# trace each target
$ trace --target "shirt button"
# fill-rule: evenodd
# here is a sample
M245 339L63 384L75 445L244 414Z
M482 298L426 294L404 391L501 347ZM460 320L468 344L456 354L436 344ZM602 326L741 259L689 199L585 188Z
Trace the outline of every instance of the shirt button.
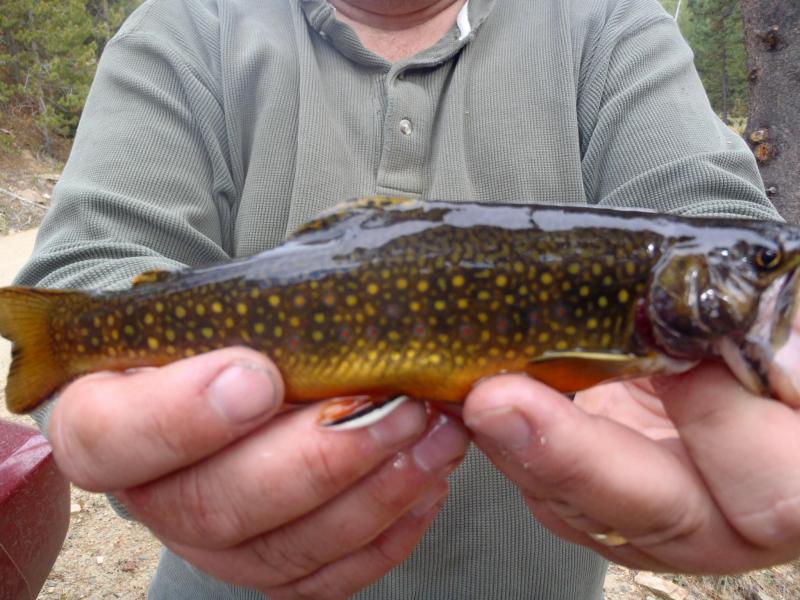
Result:
M406 136L410 135L412 132L412 122L408 119L402 119L399 123L399 128L401 133Z

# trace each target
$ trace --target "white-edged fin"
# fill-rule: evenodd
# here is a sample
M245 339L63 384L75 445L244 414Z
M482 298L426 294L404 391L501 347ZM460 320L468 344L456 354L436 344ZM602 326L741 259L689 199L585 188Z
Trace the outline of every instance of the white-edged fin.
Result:
M741 348L731 338L726 336L721 338L714 343L717 351L733 374L742 384L746 388L751 392L758 395L764 395L767 391L761 378L749 360L743 353Z
M326 430L341 431L351 430L369 426L379 421L387 416L409 399L408 396L402 395L387 400L383 402L366 402L360 405L358 409L350 414L345 415L336 420L330 421L321 421L320 423ZM331 402L338 402L338 400L334 400Z

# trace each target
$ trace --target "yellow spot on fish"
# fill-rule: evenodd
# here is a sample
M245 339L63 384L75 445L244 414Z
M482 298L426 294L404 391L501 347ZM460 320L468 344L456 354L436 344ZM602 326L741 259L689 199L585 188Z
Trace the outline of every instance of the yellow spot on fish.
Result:
M573 335L577 332L576 328L572 325L568 325L565 329L565 333L568 335Z
M421 307L419 302L413 301L412 301L409 306L410 310L414 312L419 312L419 311Z
M295 327L295 328L300 326L300 320L297 316L293 316L289 318L289 322L290 326Z
M618 296L618 300L622 303L624 303L628 301L630 297L629 292L624 289L619 291Z
M566 350L569 346L567 342L563 340L561 340L556 343L556 349L560 351L562 351Z
M350 306L354 306L357 304L358 300L356 296L354 295L348 295L345 300L347 305Z
M613 283L613 279L610 275L606 275L603 279L602 281L603 285L608 286L612 285Z
M201 330L202 335L206 338L212 338L214 334L214 330L210 327L203 327Z
M432 354L427 358L429 358L429 362L435 365L440 364L441 362L441 356L437 354Z
M206 310L204 305L202 304L197 304L195 308L196 313L201 316L205 315Z
M125 334L129 336L131 336L135 335L135 329L133 326L129 325L125 325L123 329Z
M160 313L164 311L164 306L163 302L157 301L154 305L156 311Z
M297 295L294 299L294 304L299 307L301 307L305 305L306 301L305 297L301 295Z
M592 272L595 276L599 276L602 272L602 265L598 263L593 263L591 268Z
M273 294L268 297L268 301L271 306L276 307L280 304L280 297L277 295Z
M396 282L396 286L397 288L402 290L407 288L408 284L408 280L404 278L398 278Z
M174 330L170 329L166 329L164 333L165 336L168 341L173 341L176 339L176 335Z
M182 306L177 306L174 311L177 318L184 318L186 315L186 309Z
M571 288L572 290L572 283L569 281L563 281L561 286L563 291L569 291Z
M79 353L84 353L86 350L85 346L82 344L77 344L76 348Z
M218 314L223 312L223 307L222 303L216 301L211 304L211 311Z
M434 307L436 310L443 311L447 308L447 305L445 301L441 300L436 300L434 303Z
M95 316L93 319L94 328L95 327L97 328L101 326L102 322L101 318L99 316Z
M187 331L185 334L186 339L191 342L195 340L196 338L195 334L191 331Z
M495 284L499 287L503 287L507 285L508 283L508 279L506 275L502 274L501 274L497 276L495 280Z
M469 304L467 299L463 298L457 300L457 304L458 308L463 309L467 309Z
M538 339L539 343L544 343L548 342L550 338L550 334L547 332L543 332L539 334Z
M159 340L154 337L149 337L147 341L149 346L151 350L157 350L159 347Z
M256 299L260 296L260 292L259 289L255 288L252 288L250 292L250 296L251 298Z
M380 290L379 286L375 283L369 283L366 288L368 293L372 295L377 295Z
M591 330L595 329L598 327L598 323L597 319L593 318L590 318L587 322L587 328Z
M227 317L225 320L225 326L229 328L233 328L235 324L235 320L231 317Z
M487 313L484 313L482 312L478 314L478 320L483 323L484 323L488 321L488 317Z
M489 300L491 296L489 292L485 290L481 290L478 294L478 299L482 301L485 301Z
M597 301L598 302L598 306L602 307L606 307L608 305L608 301L606 297L604 296L600 296Z
M584 285L580 287L579 291L579 295L583 297L585 297L589 295L591 290L590 290L589 286Z
M195 351L191 348L186 348L184 351L185 356L190 357L195 355Z
M465 284L465 279L463 275L457 274L459 275L455 275L452 279L452 285L455 287L461 287Z
M513 305L515 302L515 296L509 294L505 296L505 300L506 304Z
M581 269L580 264L578 263L571 263L568 267L567 269L570 274L575 275L579 274Z
M277 338L280 338L283 334L283 328L280 326L275 326L273 331L273 335Z
M553 278L552 274L548 272L543 272L540 278L542 284L547 285L551 284L553 282Z
M318 342L323 340L324 336L324 335L321 331L317 330L315 330L312 334L312 338L313 340Z
M149 325L154 323L156 321L155 320L154 316L150 313L146 313L144 317L144 323Z
M545 290L544 290L540 292L539 296L539 300L543 302L545 302L549 300L549 293Z
M634 275L636 271L636 267L635 263L631 262L627 262L625 265L626 272L630 275Z
M525 264L520 261L516 261L513 265L513 270L518 273L524 273L525 269Z
M325 314L323 313L316 313L314 316L314 321L317 323L321 324L325 322Z
M265 331L265 324L261 322L258 322L253 325L253 329L256 334L263 334Z
M420 280L417 284L417 290L422 293L426 292L429 288L429 283L425 280Z

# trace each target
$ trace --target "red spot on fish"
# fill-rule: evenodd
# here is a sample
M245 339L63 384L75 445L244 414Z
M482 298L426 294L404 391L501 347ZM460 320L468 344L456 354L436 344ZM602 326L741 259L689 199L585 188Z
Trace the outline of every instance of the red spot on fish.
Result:
M474 335L475 331L474 326L467 324L462 324L459 329L461 337L466 339L470 338Z
M301 340L299 335L295 334L296 335L291 336L288 342L288 346L290 350L295 351L299 349L301 344Z
M414 326L412 332L414 336L418 338L424 338L427 332L427 328L422 322L417 322Z
M531 324L536 324L540 321L540 317L539 312L538 310L533 310L528 313L528 322Z
M331 293L327 293L323 295L323 303L328 306L333 306L336 302L336 298L335 294Z
M342 326L339 331L339 337L342 341L346 342L352 340L352 330L346 326Z
M496 324L496 328L499 333L506 333L510 327L510 323L507 317L502 315L497 317Z
M377 327L373 325L368 325L365 330L365 336L370 339L376 339L379 335L379 331Z

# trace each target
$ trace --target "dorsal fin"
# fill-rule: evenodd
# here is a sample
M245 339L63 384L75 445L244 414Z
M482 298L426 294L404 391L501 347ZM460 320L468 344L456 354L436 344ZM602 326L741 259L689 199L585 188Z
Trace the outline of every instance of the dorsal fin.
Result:
M370 196L351 200L341 203L323 212L317 217L303 224L293 232L289 239L295 239L300 236L307 234L331 229L337 224L356 214L368 211L385 209L389 207L406 205L410 207L420 205L420 201L414 198L404 197Z
M165 282L175 278L179 272L177 271L160 270L151 270L143 272L133 278L132 283L133 287Z

